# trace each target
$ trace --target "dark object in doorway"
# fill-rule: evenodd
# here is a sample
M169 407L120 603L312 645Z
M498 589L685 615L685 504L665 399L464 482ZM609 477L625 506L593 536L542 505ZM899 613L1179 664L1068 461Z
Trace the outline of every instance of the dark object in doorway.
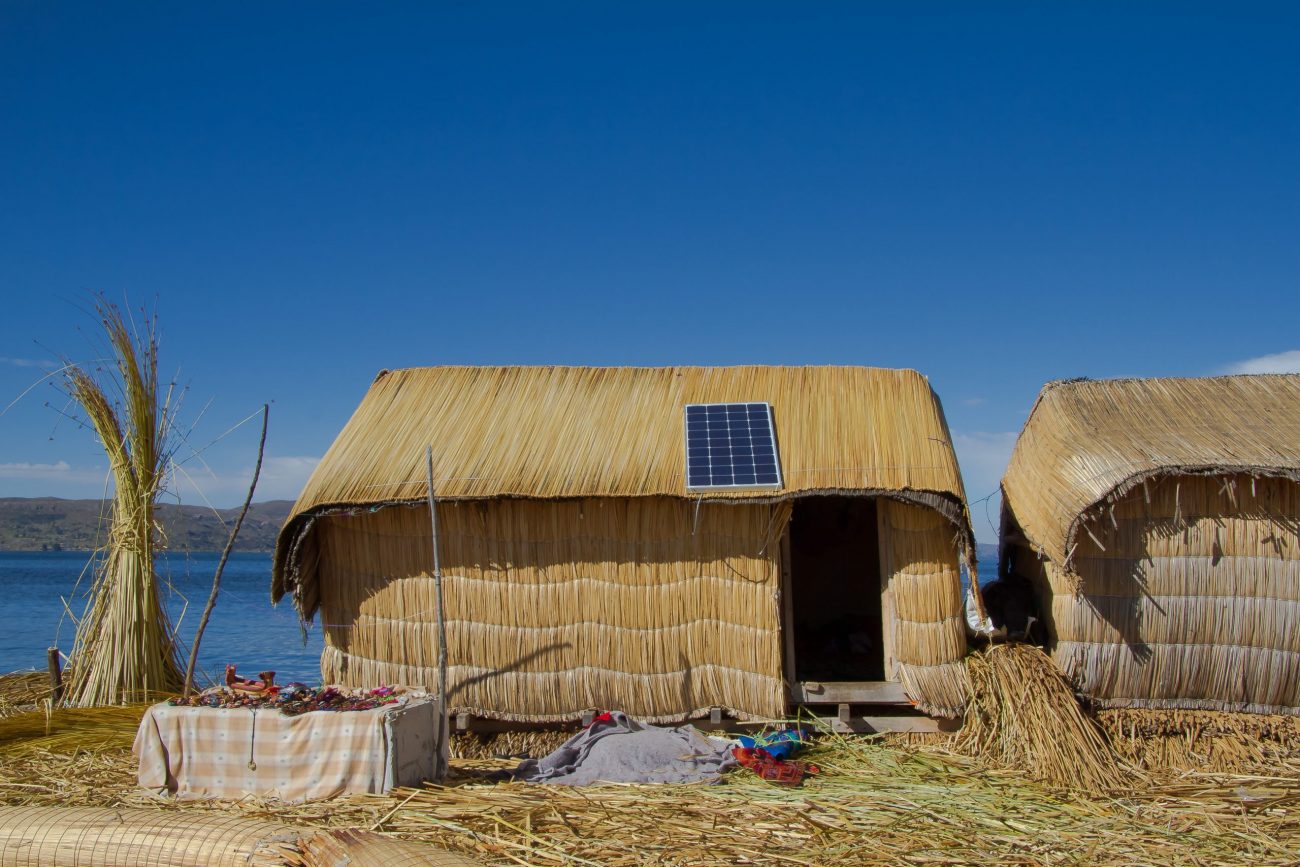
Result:
M1032 640L1031 633L1033 624L1038 620L1038 610L1032 586L1028 580L1014 573L1010 573L984 586L981 591L986 611L995 628L1005 630L1008 638Z

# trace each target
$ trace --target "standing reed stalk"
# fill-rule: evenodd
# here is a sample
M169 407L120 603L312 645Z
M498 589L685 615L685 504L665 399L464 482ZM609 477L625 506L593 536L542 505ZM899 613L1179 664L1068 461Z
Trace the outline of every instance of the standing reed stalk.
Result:
M163 484L172 441L171 387L160 397L157 370L158 345L155 319L145 320L143 334L135 331L116 306L101 298L95 304L111 349L113 366L97 378L78 365L69 365L65 374L69 393L80 405L107 453L114 484L109 529L85 613L78 624L69 673L69 702L77 706L105 705L146 699L151 692L180 690L182 677L172 628L162 602L153 560L156 542L155 504Z

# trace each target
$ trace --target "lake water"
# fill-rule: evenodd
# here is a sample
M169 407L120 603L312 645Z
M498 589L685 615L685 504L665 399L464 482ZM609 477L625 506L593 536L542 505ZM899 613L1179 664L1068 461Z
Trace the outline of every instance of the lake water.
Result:
M287 599L278 608L270 603L271 557L270 553L233 553L226 566L217 603L201 643L197 669L213 677L221 676L228 661L237 665L242 675L253 677L261 670L274 669L279 682L298 680L314 685L320 683L319 658L323 642L319 627L311 626L304 639L295 610ZM91 575L88 570L77 587L89 555L65 552L37 553L0 552L0 610L6 614L0 634L0 672L46 667L46 647L57 645L66 655L72 648L76 627L64 611L61 596L78 616L83 610ZM184 646L183 661L188 659L189 647L211 587L211 580L220 556L216 553L169 554L158 559L158 572L173 586L164 597Z

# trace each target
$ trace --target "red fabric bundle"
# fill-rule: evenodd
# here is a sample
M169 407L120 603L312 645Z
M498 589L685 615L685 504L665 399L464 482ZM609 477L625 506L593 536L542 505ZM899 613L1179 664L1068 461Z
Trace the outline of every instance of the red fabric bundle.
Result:
M764 749L757 747L753 748L733 747L733 754L739 764L751 770L764 780L782 785L795 786L800 785L806 776L818 774L821 770L815 765L807 762L776 759Z

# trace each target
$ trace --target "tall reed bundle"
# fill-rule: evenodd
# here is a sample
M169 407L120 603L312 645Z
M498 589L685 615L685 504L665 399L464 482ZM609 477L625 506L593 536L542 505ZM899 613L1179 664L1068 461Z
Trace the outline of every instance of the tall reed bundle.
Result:
M69 365L65 373L69 393L81 406L107 454L114 483L109 529L84 615L78 623L69 673L69 701L74 705L89 706L137 700L152 691L178 691L182 680L172 628L163 606L153 560L156 526L153 510L163 485L172 437L171 389L160 396L157 367L158 347L155 319L145 321L143 334L136 334L116 306L100 298L96 306L114 359L114 371L103 375L102 382L81 366Z
M972 693L961 730L953 742L956 749L992 765L1022 770L1031 777L1053 785L1099 793L1119 790L1128 782L1102 730L1081 711L1074 694L1050 658L1036 647L1020 644L997 645L967 658Z

